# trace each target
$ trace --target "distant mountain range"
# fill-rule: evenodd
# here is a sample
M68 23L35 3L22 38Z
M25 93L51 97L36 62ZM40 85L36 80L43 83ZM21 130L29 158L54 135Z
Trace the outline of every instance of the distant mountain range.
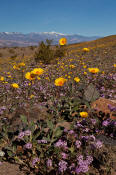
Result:
M26 34L15 32L0 32L0 47L17 47L15 46L22 47L31 46L35 46L39 44L39 42L44 41L47 39L53 40L53 45L58 44L59 39L63 37L65 37L67 38L68 44L78 43L81 42L94 40L99 38L101 37L95 36L90 37L84 36L83 36L75 34L69 35L70 34L65 34L54 32L47 32L31 33Z

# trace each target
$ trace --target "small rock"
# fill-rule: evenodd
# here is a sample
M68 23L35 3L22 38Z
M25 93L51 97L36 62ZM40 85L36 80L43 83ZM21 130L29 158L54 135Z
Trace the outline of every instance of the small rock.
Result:
M112 120L116 120L116 116L114 115L114 111L110 111L110 109L108 107L109 103L112 107L116 107L116 100L113 100L102 98L101 97L95 101L92 103L91 102L91 107L92 109L96 109L97 111L101 111L105 113L105 114L109 113L110 117Z

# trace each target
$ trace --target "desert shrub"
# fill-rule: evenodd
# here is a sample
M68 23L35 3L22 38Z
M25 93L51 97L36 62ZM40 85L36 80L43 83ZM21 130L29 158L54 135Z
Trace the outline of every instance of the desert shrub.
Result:
M15 52L13 48L10 48L9 51L9 53L14 54L15 54Z
M55 58L59 57L60 58L64 56L66 52L66 48L63 46L56 46L56 48L54 56Z
M0 53L0 57L4 56L2 55L4 54Z
M33 50L37 47L35 46L29 46L30 49Z
M47 64L51 63L51 61L58 57L61 57L65 55L65 53L63 47L58 47L57 45L55 49L52 49L51 46L52 40L48 40L47 38L46 43L42 41L39 45L38 50L36 51L34 56L35 58L36 63L41 61L42 62L45 64Z
M17 54L15 54L10 57L11 59L15 59L17 56Z

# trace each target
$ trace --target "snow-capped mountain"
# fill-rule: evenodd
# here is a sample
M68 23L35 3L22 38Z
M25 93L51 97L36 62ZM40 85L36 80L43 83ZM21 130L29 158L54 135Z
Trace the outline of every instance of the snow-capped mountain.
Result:
M34 32L25 34L18 32L0 32L0 47L6 47L23 46L21 47L25 46L38 45L39 42L44 41L47 39L53 40L52 44L58 44L59 39L63 37L66 37L68 42L68 44L77 43L81 42L94 40L98 38L101 38L96 36L91 37L83 36L75 34L71 34L73 35L58 33L53 31L51 32Z

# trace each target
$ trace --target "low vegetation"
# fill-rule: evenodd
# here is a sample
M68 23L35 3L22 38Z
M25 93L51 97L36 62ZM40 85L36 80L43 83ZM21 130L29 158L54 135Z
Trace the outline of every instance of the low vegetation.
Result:
M42 42L37 50L30 48L36 54L31 58L23 57L19 59L10 59L6 68L5 65L5 60L1 61L1 65L0 84L0 164L7 162L18 164L20 169L26 174L45 175L66 175L70 174L89 175L111 175L115 174L115 166L114 166L116 155L115 156L116 126L116 121L110 118L108 113L107 115L101 111L97 113L97 109L91 108L91 104L100 97L115 99L115 95L116 65L115 61L116 52L113 47L116 41L112 40L109 43L103 39L97 41L82 43L75 45L66 45L66 39L60 39L60 46L56 46L52 47L50 42L47 39L46 43ZM111 139L113 143L111 146L99 138L101 137ZM115 117L116 114L116 108L109 105L110 110ZM53 65L52 62L56 61Z

